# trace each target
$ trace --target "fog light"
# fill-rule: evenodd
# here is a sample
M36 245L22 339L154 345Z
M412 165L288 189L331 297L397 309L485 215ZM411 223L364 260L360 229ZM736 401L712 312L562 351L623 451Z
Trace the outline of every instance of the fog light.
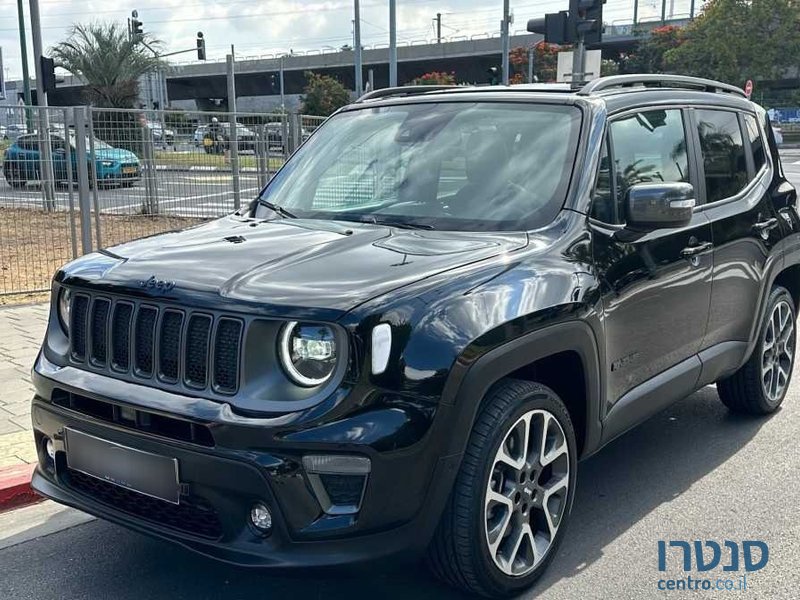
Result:
M265 504L259 502L254 504L250 512L250 520L252 525L261 533L268 533L272 527L272 518L271 513Z
M45 449L47 454L50 459L54 461L56 453L53 441L49 438L45 438Z

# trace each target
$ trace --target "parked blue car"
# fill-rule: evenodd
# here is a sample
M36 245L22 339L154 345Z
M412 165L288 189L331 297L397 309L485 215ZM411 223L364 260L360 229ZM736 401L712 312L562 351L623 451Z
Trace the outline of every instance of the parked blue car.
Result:
M111 146L95 138L94 143L95 153L96 177L100 184L117 184L128 187L133 185L141 179L141 167L137 156L132 152ZM21 135L7 150L3 164L3 172L7 181L12 187L19 188L24 187L28 181L40 181L40 140L36 134ZM67 166L67 155L64 137L57 135L51 135L52 157L55 180L59 182L66 182L69 178ZM70 136L70 152L73 180L77 180L77 156L74 136ZM94 179L89 158L90 185Z

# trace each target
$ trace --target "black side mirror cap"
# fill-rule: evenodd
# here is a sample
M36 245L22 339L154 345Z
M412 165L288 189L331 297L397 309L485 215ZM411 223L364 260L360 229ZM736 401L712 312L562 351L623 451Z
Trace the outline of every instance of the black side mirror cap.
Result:
M628 228L640 231L650 231L658 229L675 228L687 226L691 221L696 203L694 189L691 184L679 182L639 183L628 189L625 200L626 222Z

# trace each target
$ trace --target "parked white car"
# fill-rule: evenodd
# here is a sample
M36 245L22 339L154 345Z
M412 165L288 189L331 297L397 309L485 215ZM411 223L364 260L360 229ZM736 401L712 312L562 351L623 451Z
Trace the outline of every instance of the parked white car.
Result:
M777 124L772 124L772 129L776 144L779 146L783 144L783 136L781 127Z

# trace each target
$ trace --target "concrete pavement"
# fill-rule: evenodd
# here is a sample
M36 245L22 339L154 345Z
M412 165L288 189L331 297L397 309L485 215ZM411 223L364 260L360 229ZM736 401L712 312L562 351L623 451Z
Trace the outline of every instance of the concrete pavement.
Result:
M30 371L44 335L47 319L47 304L38 304L16 307L0 308L0 468L32 463L36 462L36 454L32 439L30 417L30 402L33 390L30 380Z

